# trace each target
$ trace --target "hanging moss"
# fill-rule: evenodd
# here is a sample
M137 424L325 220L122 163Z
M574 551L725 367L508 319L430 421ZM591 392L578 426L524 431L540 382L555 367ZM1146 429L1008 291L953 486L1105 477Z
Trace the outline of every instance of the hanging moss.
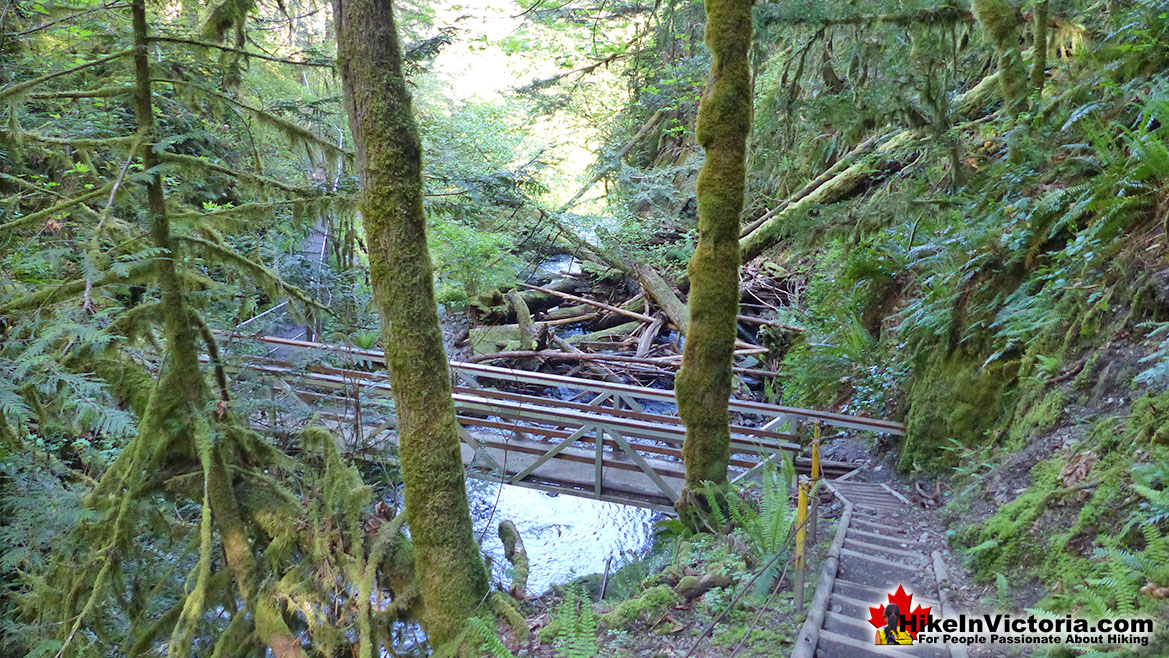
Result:
M747 56L752 36L751 3L740 0L707 0L705 41L712 55L710 84L699 105L696 130L697 141L704 149L706 158L697 181L699 239L688 268L691 287L688 300L689 318L682 364L675 382L679 414L687 426L683 453L686 470L686 491L678 502L679 510L701 504L695 493L705 482L726 483L729 454L729 417L727 405L731 393L733 356L739 296L739 220L742 209L745 180L745 142L750 128L751 108L751 75Z

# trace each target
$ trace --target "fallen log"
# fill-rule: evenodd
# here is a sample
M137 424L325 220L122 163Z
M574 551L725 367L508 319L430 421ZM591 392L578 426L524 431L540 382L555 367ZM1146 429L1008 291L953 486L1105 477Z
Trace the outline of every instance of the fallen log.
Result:
M807 183L796 192L778 204L762 216L753 221L741 230L740 237L746 237L777 214L785 209L793 203L802 199L856 161L858 157L868 153L885 135L875 135L863 141L828 169L812 180Z
M654 340L656 339L664 325L664 318L657 318L646 330L640 338L636 352L636 356L641 357L645 357L649 352Z
M632 311L608 304L566 293L524 283L519 283L518 285L527 289L554 295L569 300L603 309L613 313L627 316L643 322L650 323L654 323L654 318L634 311Z
M882 143L868 156L842 170L795 201L782 205L782 209L745 236L740 239L741 256L744 263L754 259L777 240L780 230L790 216L814 205L834 203L845 199L852 195L877 172L899 166L901 151L909 149L925 139L927 132L923 129L909 129L897 133Z
M681 301L670 284L653 269L642 263L637 263L625 271L631 274L638 282L647 295L655 300L681 334L687 335L690 325L689 310L685 302Z
M513 565L513 580L509 591L512 596L518 600L523 600L526 596L526 589L530 566L528 556L520 534L512 521L506 520L498 524L498 536L503 544L505 557Z
M628 336L640 326L640 322L628 322L617 326L588 333L571 336L567 339L568 343L575 345L585 342L602 342L609 338Z
M580 304L571 306L562 306L545 312L541 318L541 321L546 322L573 318L594 313L593 306L586 304Z
M537 333L529 309L522 296L516 290L512 290L507 293L506 298L513 310L516 317L520 336L520 342L523 349L536 349L537 343Z
M788 324L777 321L739 314L737 317L739 321L754 324L765 325L796 332L804 333L808 330L804 327Z
M581 365L599 376L606 381L613 383L624 383L624 381L610 369L600 363L585 361ZM552 333L550 336L553 343L569 354L585 354L583 351L562 338Z
M874 172L899 168L903 163L904 153L930 136L927 128L906 128L892 134L869 153L858 154L858 158L846 167L829 176L827 172L799 190L790 201L781 203L777 211L740 239L742 261L746 263L760 254L777 240L781 225L789 216L813 205L834 203L845 199L858 191L862 183L870 179ZM997 90L998 73L994 73L985 77L971 89L955 98L953 106L956 116L963 117L977 113Z
M677 366L678 362L671 357L642 357L589 353L568 353L545 350L533 351L518 351L496 352L498 353L474 355L466 360L470 363L478 363L486 361L514 358L535 358L551 360L574 361L605 361L617 363L625 363L656 368ZM777 377L782 374L778 371L750 368L744 368L735 366L732 371L742 374L760 377Z
M591 321L599 316L599 313L588 313L583 315L566 317L562 319L541 321L539 325L549 327L570 324L577 324Z

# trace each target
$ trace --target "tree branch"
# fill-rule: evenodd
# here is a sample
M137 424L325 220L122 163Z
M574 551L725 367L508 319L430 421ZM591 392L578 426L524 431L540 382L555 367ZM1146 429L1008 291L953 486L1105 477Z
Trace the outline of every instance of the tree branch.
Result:
M270 56L242 49L209 42L172 37L154 36L146 39L151 42L161 42L183 44L197 47L215 49L273 62L292 65L325 68L334 68L334 62L325 60L313 61L300 61Z
M13 85L0 90L0 102L22 93L27 90L50 80L93 67L124 57L132 53L133 49L126 49L96 60L82 64L72 68L47 74L34 79Z

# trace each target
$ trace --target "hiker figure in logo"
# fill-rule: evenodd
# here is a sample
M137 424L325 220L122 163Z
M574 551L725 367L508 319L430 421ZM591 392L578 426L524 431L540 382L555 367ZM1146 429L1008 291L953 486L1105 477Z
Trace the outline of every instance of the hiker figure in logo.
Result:
M913 639L908 631L901 629L901 614L896 604L891 603L884 606L883 614L887 624L876 631L875 645L913 645Z

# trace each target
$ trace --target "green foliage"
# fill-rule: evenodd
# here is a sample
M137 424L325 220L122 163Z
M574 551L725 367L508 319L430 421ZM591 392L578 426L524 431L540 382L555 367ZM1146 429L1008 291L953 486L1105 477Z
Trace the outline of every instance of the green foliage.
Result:
M1147 339L1151 342L1161 337L1165 338L1151 353L1141 359L1141 363L1153 364L1138 374L1133 381L1153 387L1169 387L1169 323L1160 323L1148 333Z
M571 586L564 591L564 597L553 612L557 629L553 642L556 658L587 658L598 654L597 631L597 618L593 610L592 603L581 587Z
M740 494L732 491L727 494L726 501L729 516L735 527L740 528L752 542L753 547L759 554L769 557L778 552L787 542L794 526L796 510L789 497L795 482L795 472L791 457L785 453L779 466L770 461L762 470L759 489L759 508L757 512Z

